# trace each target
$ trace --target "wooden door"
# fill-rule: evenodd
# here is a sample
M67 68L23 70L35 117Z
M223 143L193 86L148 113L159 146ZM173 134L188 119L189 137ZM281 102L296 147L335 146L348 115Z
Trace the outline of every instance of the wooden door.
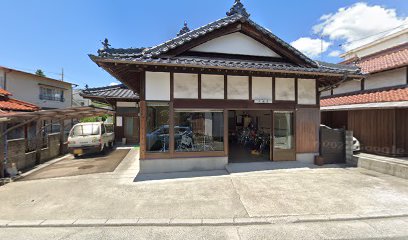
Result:
M124 119L124 135L127 140L127 143L132 144L138 144L139 142L139 118L137 117L129 116L125 116Z

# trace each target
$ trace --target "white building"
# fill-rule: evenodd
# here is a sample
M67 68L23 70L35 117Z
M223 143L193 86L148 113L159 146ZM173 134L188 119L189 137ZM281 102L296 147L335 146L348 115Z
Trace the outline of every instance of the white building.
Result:
M46 109L67 108L72 106L72 83L70 83L46 77L42 77L34 74L18 70L0 66L0 87L12 93L14 98L28 102L38 106L42 109Z

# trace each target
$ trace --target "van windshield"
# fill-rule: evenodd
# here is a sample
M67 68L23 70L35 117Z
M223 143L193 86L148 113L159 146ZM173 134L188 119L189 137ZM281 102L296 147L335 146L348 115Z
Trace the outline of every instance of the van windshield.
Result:
M82 136L95 135L99 135L100 131L100 125L96 124L87 124L85 125L79 125L75 126L72 132L72 136Z

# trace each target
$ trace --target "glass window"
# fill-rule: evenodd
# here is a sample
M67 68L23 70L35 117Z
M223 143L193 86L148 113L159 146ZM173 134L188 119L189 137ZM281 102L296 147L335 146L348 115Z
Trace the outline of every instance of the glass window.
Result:
M274 148L279 149L292 149L294 146L294 141L293 120L293 112L278 111L274 111Z
M192 152L215 151L224 151L224 129L223 112L175 112L175 123L174 130L175 152Z
M87 124L83 125L79 125L75 126L72 132L71 136L82 136L95 135L99 135L100 129L98 124Z
M44 87L40 87L40 99L43 100L61 101L62 103L64 100L64 90L54 88Z
M168 103L147 103L146 140L146 151L151 152L169 152L169 107Z

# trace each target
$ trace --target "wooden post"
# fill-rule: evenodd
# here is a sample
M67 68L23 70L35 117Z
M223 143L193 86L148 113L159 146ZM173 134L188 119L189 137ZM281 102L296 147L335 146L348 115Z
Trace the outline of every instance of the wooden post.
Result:
M36 164L39 164L41 161L41 156L42 138L42 120L40 119L38 119L36 123L36 157Z
M1 140L0 143L0 178L4 178L4 165L5 147L5 142L6 136L4 136L0 135ZM2 134L4 131L4 123L0 123L0 133Z
M140 101L140 159L145 159L146 147L146 121L147 115L146 110L147 112L146 106L146 102L144 101Z
M173 102L170 102L169 107L169 152L171 157L175 156L174 155L175 144L174 140L174 113Z
M59 147L59 152L61 155L64 154L64 134L65 126L65 122L64 120L60 120L60 129L59 144L60 144Z
M229 154L229 138L228 133L229 135L228 116L229 118L228 113L229 113L228 109L224 109L223 115L224 115L223 123L224 129L224 153L227 158Z

